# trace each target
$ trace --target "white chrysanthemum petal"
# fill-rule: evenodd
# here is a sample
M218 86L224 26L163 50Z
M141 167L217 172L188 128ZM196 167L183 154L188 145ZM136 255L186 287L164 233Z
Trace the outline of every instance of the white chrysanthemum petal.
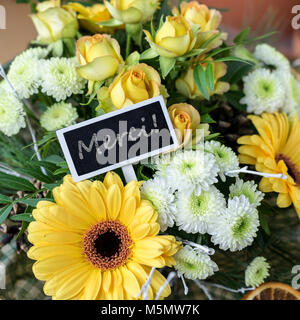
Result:
M270 264L269 266L269 264L264 257L256 257L249 265L246 270L245 273L245 282L246 286L257 287L261 285L269 275Z
M211 185L217 182L217 177L219 169L212 154L206 153L200 150L193 151L189 150L187 151L183 150L175 153L173 158L170 164L166 169L165 173L174 189L190 194L194 192L196 195L200 195L202 190L208 190Z
M211 140L213 141L207 141L205 144L205 151L213 154L215 158L217 164L219 168L219 175L222 181L225 182L226 180L225 174L226 175L233 177L238 176L238 173L225 173L232 170L239 170L239 161L237 156L233 151L232 149L221 144L220 142Z
M260 44L256 46L254 54L254 57L259 60L263 62L266 66L270 66L274 67L279 71L285 73L289 73L290 71L290 64L287 58L273 47L269 45L264 43L265 44Z
M77 111L69 102L69 104L62 102L53 105L46 110L42 115L40 119L41 126L47 130L48 131L54 131L71 125L75 123L75 121L78 117Z
M193 249L190 246L186 245L178 252L174 256L176 263L175 268L177 271L179 276L183 276L188 279L193 280L199 279L203 280L207 278L212 275L219 270L217 264L211 260L210 256L204 253L199 250Z
M260 114L264 112L274 112L279 110L284 107L286 92L282 80L278 77L276 73L271 71L267 69L262 68L254 71L245 77L243 78L244 84L244 92L245 96L241 100L240 102L247 105L247 112L249 113Z
M154 168L156 171L155 175L161 177L166 177L166 170L167 168L170 164L173 157L173 153L168 153L158 156L152 157L151 159L151 163L152 163Z
M243 194L242 196L233 198L228 200L228 208L219 218L214 220L214 224L212 228L212 241L215 245L219 245L220 249L234 251L241 250L252 244L258 230L259 224L259 220L258 211L252 206L247 198Z
M239 179L237 179L235 184L232 184L229 188L230 192L229 197L231 199L235 197L239 197L239 196L243 195L249 200L250 204L254 206L254 207L258 207L263 199L264 195L261 191L257 190L257 184L253 181L248 181L244 182L243 180Z
M5 135L10 136L17 134L20 130L26 126L25 119L25 114L22 103L9 91L4 90L1 84L0 91L0 129Z
M15 58L18 59L28 59L28 58L40 60L40 59L44 59L49 53L49 49L48 48L36 47L34 48L30 48L21 53L20 55Z
M188 233L199 233L203 234L211 232L211 228L215 219L218 219L218 215L220 215L226 208L226 202L224 196L215 186L211 186L207 191L202 190L201 194L197 197L194 193L189 195L183 192L179 192L176 194L177 200L177 210L175 216L175 220L176 224L179 228L179 230L183 230Z
M42 92L48 95L54 97L58 101L64 100L69 97L73 94L82 94L85 86L86 80L79 76L76 70L77 63L75 59L71 58L52 58L49 60L45 60L43 63L42 77L41 84L42 88Z
M155 178L147 181L143 183L141 190L141 194L142 198L151 201L158 213L158 221L161 227L161 231L165 231L169 227L173 227L174 223L174 213L176 212L176 208L174 192L165 179L159 177L155 177Z
M40 80L40 72L41 60L36 60L38 59L28 57L25 55L24 57L18 56L12 63L9 69L7 76L9 80L12 84L21 99L28 99L32 95L38 93L39 84Z
M296 113L299 117L300 115L300 84L292 74L289 74L285 75L281 75L286 91L286 97L285 104L283 110L285 112L291 115L295 114ZM277 72L278 76L281 73Z

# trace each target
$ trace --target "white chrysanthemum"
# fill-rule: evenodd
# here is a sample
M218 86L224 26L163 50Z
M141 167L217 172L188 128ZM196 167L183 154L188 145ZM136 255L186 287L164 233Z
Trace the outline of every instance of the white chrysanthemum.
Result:
M228 208L219 218L214 220L214 224L212 228L212 241L215 245L219 245L220 249L234 251L241 250L250 245L251 245L256 235L259 225L259 220L258 211L252 206L247 198L243 194L242 196L233 198L228 200Z
M217 264L211 260L210 256L200 250L196 250L187 245L174 255L174 258L176 261L175 269L177 270L179 276L183 276L188 279L193 280L199 279L203 280L207 278L212 275L219 270Z
M44 112L40 118L40 122L42 127L46 129L48 131L54 131L71 125L75 123L75 121L78 117L77 110L69 103L60 102L55 104L50 107Z
M158 213L158 221L161 227L161 231L165 231L168 227L172 227L174 224L174 214L176 210L174 191L167 183L167 182L164 178L156 177L155 178L147 181L143 183L141 190L141 194L142 198L151 201Z
M287 80L285 80L286 92L286 99L285 104L283 110L285 112L292 115L297 113L299 117L300 115L300 82L298 82L292 74L290 74L283 78Z
M173 157L173 153L169 153L165 154L157 156L151 158L151 163L153 164L154 168L156 171L155 175L162 177L166 177L166 170L167 168L170 164Z
M40 59L44 59L49 53L49 49L48 48L36 47L34 48L30 48L21 53L20 55L15 58L18 59L22 59L26 58L26 59L30 58L40 60Z
M22 55L16 58L12 63L9 69L7 76L10 81L17 92L20 98L28 99L32 95L38 93L39 84L40 82L40 78L41 60L35 59L36 58L31 58L26 55L22 56Z
M201 194L197 196L193 193L190 195L186 195L186 193L180 192L176 193L177 201L177 210L175 216L175 221L180 230L183 230L188 233L199 233L203 234L207 233L211 233L211 228L215 219L218 219L218 215L220 215L226 208L226 202L224 197L222 193L214 186L210 186L207 191L202 190Z
M58 101L64 100L69 97L73 94L82 94L85 86L86 80L79 76L76 70L76 60L72 58L52 58L49 60L45 60L43 64L42 77L41 85L42 87L42 92L48 95L54 97Z
M263 62L266 66L270 66L274 67L278 70L285 73L289 73L290 71L290 64L287 58L273 47L267 44L260 44L255 47L254 57L259 60Z
M202 190L208 190L211 185L217 182L217 177L219 169L214 158L213 154L205 153L200 150L193 151L193 150L184 151L176 152L170 164L166 169L166 175L167 175L171 185L177 190L181 192L185 192L192 195L193 191L196 195L200 195Z
M231 199L235 197L239 197L239 196L243 195L249 200L250 204L254 206L255 208L259 206L264 197L264 193L260 192L262 191L257 190L257 184L253 181L248 181L244 182L243 180L239 179L237 179L235 184L232 184L229 188L230 192L229 197Z
M239 170L239 161L237 156L233 151L231 148L225 146L219 142L217 141L212 141L214 140L205 142L205 151L213 154L215 158L217 164L219 168L219 175L222 181L225 182L226 180L225 174L231 177L234 177L238 175L238 173L228 173L228 171L235 170Z
M256 257L249 265L246 270L245 273L245 282L246 286L255 287L256 287L260 286L269 275L270 264L269 266L269 264L264 257Z
M25 113L22 104L11 92L4 90L1 85L0 90L0 129L5 135L10 136L17 134L20 130L26 126L25 121Z
M286 92L283 83L276 73L271 71L267 69L262 68L254 71L245 77L243 78L244 84L244 92L245 96L241 100L240 102L247 105L247 112L249 113L260 114L264 112L271 112L279 111L284 105Z

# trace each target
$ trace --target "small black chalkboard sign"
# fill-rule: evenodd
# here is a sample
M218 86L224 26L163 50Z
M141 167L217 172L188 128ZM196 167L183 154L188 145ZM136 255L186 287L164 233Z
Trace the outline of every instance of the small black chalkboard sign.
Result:
M142 160L160 153L169 151L178 147L178 143L163 97L159 96L122 109L62 129L57 131L57 135L74 181L77 182Z

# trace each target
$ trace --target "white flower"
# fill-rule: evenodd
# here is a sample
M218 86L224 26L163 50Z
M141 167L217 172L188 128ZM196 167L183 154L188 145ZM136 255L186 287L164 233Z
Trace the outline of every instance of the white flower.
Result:
M82 94L85 86L86 80L79 76L76 70L77 63L75 59L71 58L52 58L49 60L45 60L43 64L41 87L42 85L42 92L48 95L54 97L58 101L64 100L69 97L73 94Z
M20 55L15 58L18 59L26 59L31 58L36 59L38 60L43 59L49 54L49 50L48 48L36 47L34 48L30 48L21 53Z
M170 164L173 157L173 153L168 153L166 154L165 154L157 156L151 158L151 161L156 171L155 175L158 176L162 177L166 177L166 170L167 168Z
M168 227L172 227L174 224L174 214L176 211L175 199L174 192L171 187L167 183L167 182L164 178L156 177L155 178L147 181L143 183L141 190L141 194L142 198L151 201L153 205L156 209L158 213L158 221L161 227L161 231L165 231Z
M179 230L183 230L188 233L199 233L203 234L211 232L211 228L215 219L218 219L218 215L220 215L226 208L226 202L224 197L222 193L214 186L210 186L207 191L202 190L201 194L197 197L193 192L190 196L183 192L179 192L176 194L177 200L177 210L175 216L176 225L179 227Z
M171 185L176 189L183 192L190 194L194 192L196 195L200 195L202 190L208 190L209 186L217 182L217 176L219 169L212 154L206 153L200 150L193 151L193 150L175 152L173 159L170 164L166 169L166 175L167 175Z
M212 228L212 241L215 245L219 245L220 249L234 251L241 250L250 245L251 245L256 235L259 225L259 218L257 210L252 206L247 198L243 194L242 196L233 198L228 200L228 208L219 218L214 220L214 224Z
M238 178L235 184L232 184L229 188L230 192L229 197L231 199L235 197L239 197L239 196L243 195L249 200L250 204L254 206L255 208L259 206L264 197L264 193L260 192L262 191L257 190L257 184L253 181L248 181L244 182L244 181Z
M0 87L0 129L5 135L10 136L17 134L20 130L26 126L25 121L25 114L22 103L9 91L4 90L2 84Z
M270 66L274 67L279 71L285 73L289 73L290 71L290 64L287 58L273 47L267 44L260 44L255 47L254 57L259 60L263 62L266 66Z
M256 257L249 265L246 270L245 273L245 282L246 286L257 287L263 283L265 279L269 276L269 272L270 266L269 264L264 257Z
M54 104L50 107L44 112L40 118L40 122L42 127L46 129L48 131L54 131L71 125L75 123L75 121L78 117L78 115L76 110L69 102L69 104L62 102Z
M277 76L275 72L272 72L267 69L262 68L254 71L245 77L243 78L244 84L244 92L245 96L241 100L240 102L247 105L247 112L249 113L260 114L264 112L271 112L279 111L284 105L286 92L283 83L279 77Z
M292 115L296 114L300 117L300 84L292 74L289 74L282 79L286 80L284 82L286 90L286 98L285 105L283 111Z
M39 84L40 78L40 72L41 66L40 68L41 61L34 58L31 58L26 55L22 56L22 55L16 58L12 63L9 69L7 76L9 80L12 84L21 99L28 99L32 95L38 93Z
M225 182L226 180L225 174L226 175L233 177L238 175L238 173L227 173L228 171L235 170L239 170L239 161L237 156L233 151L232 149L221 144L220 142L211 140L213 141L207 141L205 144L205 151L213 154L215 158L217 164L219 168L219 175L222 181Z
M203 252L199 250L192 249L190 246L186 245L178 252L174 256L176 263L175 268L177 271L179 276L183 276L187 279L194 280L198 279L203 280L207 278L212 275L219 270L217 264L211 260L210 256Z

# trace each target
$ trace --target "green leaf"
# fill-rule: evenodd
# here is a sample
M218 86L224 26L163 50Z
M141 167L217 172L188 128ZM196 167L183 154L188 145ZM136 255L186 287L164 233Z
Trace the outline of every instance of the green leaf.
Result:
M69 169L67 168L61 168L57 170L54 172L54 175L66 174L69 173Z
M207 86L206 77L205 71L203 70L202 66L198 64L194 69L193 74L195 83L198 89L202 94L205 98L205 99L210 100L210 98Z
M220 58L213 61L215 62L224 62L233 61L242 62L246 64L253 65L253 63L249 61L241 59L236 57L230 56L222 58Z
M220 136L220 133L214 133L209 135L205 137L204 138L205 142L206 141L214 139L219 136Z
M27 230L29 223L30 222L22 221L22 225L20 230L16 238L17 239L19 239L23 233Z
M124 23L123 22L113 18L113 19L108 20L99 22L95 24L97 24L102 26L111 27L115 27L122 26Z
M102 86L104 83L104 81L95 81L93 85L93 90L91 94L87 103L81 103L80 105L84 106L91 105L89 104L93 101L99 90Z
M60 185L60 183L56 183L58 184L44 184L44 187L49 190L52 191L52 190Z
M177 59L172 58L168 58L160 56L159 60L160 64L160 67L162 72L162 76L165 80L166 77L173 68L175 66L176 60Z
M40 199L25 199L19 200L16 202L28 205L35 208L37 206L38 202L43 201L47 201L54 202L54 200L49 198L44 198Z
M213 92L214 88L214 72L212 63L209 63L207 66L206 71L205 69L206 81L208 85L209 90L212 92Z
M235 108L240 111L246 111L246 105L241 104L240 101L244 95L243 94L242 92L238 91L230 91L226 93L225 92L225 96L229 104L233 106Z
M35 221L35 220L31 213L23 213L25 214L20 214L12 216L10 219L11 220L16 221L20 221L29 222L29 223L33 221Z
M201 123L216 123L211 117L209 114L203 114L205 115L201 115Z
M222 34L221 32L220 32L216 34L211 37L202 44L201 47L206 49L210 43L220 37Z
M0 214L0 224L2 224L6 219L9 215L12 209L12 204L7 204L7 205L2 208L1 207Z
M53 180L47 176L42 173L39 168L19 168L15 170L25 175L36 179L43 182L49 183L53 182Z
M126 65L130 66L138 64L140 59L140 54L136 51L132 52L127 58L126 61Z
M15 190L32 191L36 191L36 188L27 180L22 178L9 175L4 173L0 173L0 184L5 187Z
M8 197L8 196L0 194L0 203L3 204L12 203L13 200Z
M52 139L57 138L56 133L57 132L52 131L54 132L47 132L40 141L37 142L37 145L40 146L46 143Z
M53 172L58 169L57 165L54 164L54 163L47 161L30 161L28 164L28 165L40 168L41 166L45 168L47 170L51 172Z
M267 235L270 235L271 233L266 217L264 213L260 212L259 215L260 225Z
M141 60L149 60L157 57L158 55L159 57L159 54L155 52L152 48L150 48L148 49L141 54L140 59Z
M242 44L248 36L250 32L250 27L248 27L243 30L235 37L233 41L234 41L234 43L238 44Z

